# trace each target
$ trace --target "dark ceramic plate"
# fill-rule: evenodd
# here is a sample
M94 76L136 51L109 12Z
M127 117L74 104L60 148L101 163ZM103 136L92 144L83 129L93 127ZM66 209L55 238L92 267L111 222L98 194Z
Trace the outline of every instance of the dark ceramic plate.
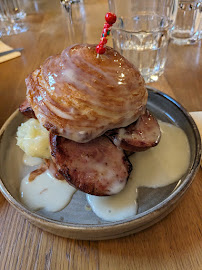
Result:
M22 152L16 145L16 132L17 128L24 120L23 115L17 111L8 119L2 128L0 134L0 188L5 198L31 222L40 228L61 236L70 238L91 240L108 239L122 237L142 230L154 224L163 218L172 211L190 185L195 175L200 162L201 150L201 143L199 133L195 123L191 117L182 106L170 97L159 91L148 87L149 96L148 103L148 109L160 120L171 123L183 129L187 136L189 141L191 152L190 164L188 170L183 177L174 183L168 186L154 189L148 188L140 188L138 198L138 211L137 215L119 222L107 222L100 219L91 211L85 210L87 203L85 194L81 192L76 192L68 206L60 212L55 213L47 212L42 210L35 212L28 209L24 206L20 200L19 188L21 179L29 171L22 163Z

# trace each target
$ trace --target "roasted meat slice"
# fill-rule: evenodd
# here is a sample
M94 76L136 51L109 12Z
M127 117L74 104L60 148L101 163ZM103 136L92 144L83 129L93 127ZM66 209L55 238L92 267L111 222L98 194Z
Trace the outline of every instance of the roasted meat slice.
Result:
M50 133L50 142L52 159L56 165L59 171L69 183L78 189L86 193L99 196L110 195L118 193L124 188L132 168L132 166L122 150L118 148L105 136L99 137L87 143L78 143L57 135Z
M140 116L137 121L126 127L125 128L121 128L108 131L106 134L114 143L114 144L123 149L127 151L132 152L144 151L151 147L153 147L157 145L160 139L161 134L159 125L155 117L147 110L146 109L145 113Z
M27 99L20 105L19 110L22 114L29 118L36 118L35 114L30 105Z

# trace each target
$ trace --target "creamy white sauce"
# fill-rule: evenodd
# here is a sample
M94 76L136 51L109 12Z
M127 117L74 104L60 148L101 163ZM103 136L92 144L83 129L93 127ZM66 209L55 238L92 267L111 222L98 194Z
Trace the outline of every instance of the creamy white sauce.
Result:
M137 205L136 201L137 197L137 188L141 186L149 187L153 188L166 186L180 179L188 168L190 157L190 150L188 140L183 130L170 124L159 121L162 134L159 144L155 147L143 152L136 153L129 158L133 166L133 169L127 184L123 191L115 195L108 197L99 197L90 195L86 195L89 204L96 215L107 221L118 221L127 218L136 214L137 210Z
M25 153L24 152L23 159L23 163L28 166L36 166L41 164L42 163L42 159L37 157L33 157L28 155Z
M168 185L180 179L186 171L188 167L190 158L190 152L188 140L183 130L170 124L159 121L162 134L159 144L155 147L143 152L136 153L129 158L133 166L133 170L126 186L121 192L115 195L99 197L86 194L87 200L94 213L99 217L107 221L117 221L125 219L135 215L137 212L137 205L138 187L142 186L154 188ZM43 208L53 212L58 211L65 207L70 201L72 196L76 190L65 181L58 180L53 177L48 170L37 177L33 181L29 182L29 174L22 180L20 189L22 200L30 209L35 210ZM28 164L32 164L33 160ZM98 170L103 169L98 167Z
M100 197L87 194L86 196L89 204L91 207L94 213L99 217L107 221L115 221L122 220L136 214L137 210L137 204L136 200L137 196L137 189L134 181L130 178L125 188L119 193L115 195L110 196L106 196Z
M155 147L151 148L144 152L140 152L135 154L130 157L130 160L133 165L133 170L130 177L132 177L138 186L152 187L153 188L165 186L170 184L180 179L186 171L188 167L190 158L190 152L189 143L186 135L183 130L175 126L166 123L160 122L161 134L161 138L159 144Z
M21 198L22 202L31 210L38 210L43 208L48 211L54 212L59 211L65 207L70 201L72 197L76 190L75 188L71 186L64 180L62 181L54 178L47 169L45 172L37 176L33 181L29 181L29 174L22 180L20 188Z

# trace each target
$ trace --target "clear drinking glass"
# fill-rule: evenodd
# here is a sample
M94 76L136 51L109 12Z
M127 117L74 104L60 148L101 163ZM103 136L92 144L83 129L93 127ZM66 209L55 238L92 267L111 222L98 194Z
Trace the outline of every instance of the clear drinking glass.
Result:
M181 1L181 0L179 2L177 16L173 32L172 33L172 42L179 45L193 44L197 42L200 38L200 27L202 12L202 1L200 0L199 1L195 0L196 1L185 0Z
M0 0L0 36L16 34L24 32L28 30L28 28L24 23L22 20L25 18L26 14L22 6L21 0Z
M167 49L171 30L174 24L176 17L178 4L178 0L138 0L134 1L128 0L123 1L119 0L109 0L109 10L117 15L117 21L111 31L113 42L113 47L118 51L138 68L143 76L146 82L157 81L160 75L163 73L167 56Z
M66 16L68 32L69 36L70 44L79 43L84 43L85 41L86 21L86 12L83 0L60 0L60 2L62 6Z
M98 44L100 39L103 26L104 20L105 15L108 10L106 4L106 11L103 7L103 1L100 2L95 0L87 0L89 1L81 0L60 0L62 11L63 16L66 23L66 27L68 39L68 45L79 43L83 43Z

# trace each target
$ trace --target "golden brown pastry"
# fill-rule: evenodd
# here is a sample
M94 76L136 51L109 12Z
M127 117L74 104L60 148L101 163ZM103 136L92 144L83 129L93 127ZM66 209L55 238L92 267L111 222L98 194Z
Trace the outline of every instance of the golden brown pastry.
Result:
M147 99L147 93L143 79L137 69L117 52L106 46L106 53L97 58L95 49L96 45L74 45L64 50L60 55L49 57L41 67L33 72L26 80L27 88L27 98L37 118L43 126L59 135L76 142L85 143L103 134L107 131L115 128L127 126L137 120L140 115L144 112Z

